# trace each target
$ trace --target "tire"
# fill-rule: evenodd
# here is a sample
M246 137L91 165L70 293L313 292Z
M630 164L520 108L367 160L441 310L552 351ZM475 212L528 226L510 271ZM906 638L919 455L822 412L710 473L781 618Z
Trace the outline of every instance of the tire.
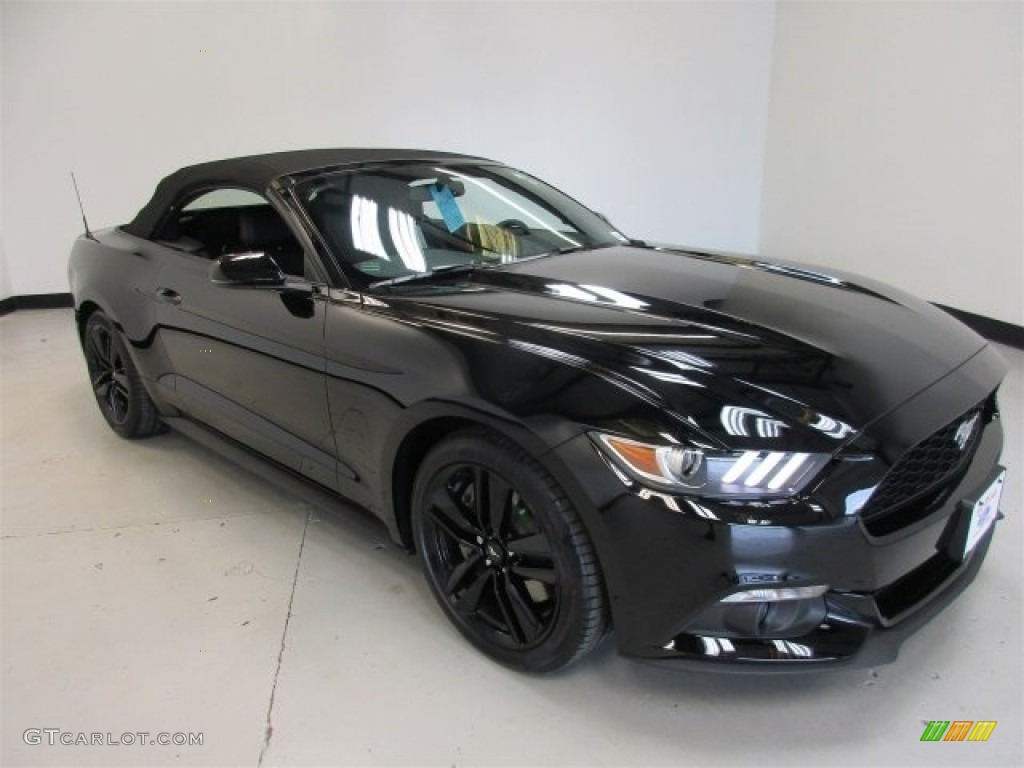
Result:
M147 437L161 430L158 411L148 395L120 334L107 316L97 309L87 320L83 336L83 347L93 392L100 410L111 429L122 437L131 439Z
M413 488L412 515L414 542L430 588L447 617L474 646L496 661L524 672L547 673L567 666L593 650L605 634L606 610L601 572L591 542L573 506L559 485L530 455L506 439L486 432L466 432L447 438L430 451L422 463Z

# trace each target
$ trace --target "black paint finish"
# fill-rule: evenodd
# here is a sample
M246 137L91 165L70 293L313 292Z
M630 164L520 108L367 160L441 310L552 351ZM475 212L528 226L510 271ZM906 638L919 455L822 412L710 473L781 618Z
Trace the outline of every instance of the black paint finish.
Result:
M949 541L963 527L966 501L977 497L998 464L1003 435L994 398L1006 366L985 340L936 307L866 278L793 264L635 244L563 253L401 285L353 290L289 194L289 165L279 159L262 165L269 188L257 187L286 219L322 280L289 278L282 284L240 285L217 280L209 258L115 228L75 242L68 271L79 324L99 308L116 322L155 403L172 426L193 421L370 510L408 547L408 496L418 461L436 440L471 425L502 433L541 461L574 502L599 554L620 651L645 658L734 662L752 669L790 669L862 662L967 585L985 554L991 532L964 563L955 559ZM586 433L595 429L649 441L668 439L712 449L829 453L833 461L813 485L797 496L756 503L659 494L620 479ZM858 513L887 472L928 436L978 407L984 415L975 451L940 498L931 499L906 525L879 537L868 531ZM718 601L740 584L829 584L812 629L796 636L744 635L734 629L750 618ZM177 182L194 189L231 179L227 160L214 180L191 168L167 179L139 221L158 222L157 200L184 200ZM778 426L765 434L738 432L728 413L754 413ZM309 178L308 156L291 171ZM237 185L256 172L250 157Z

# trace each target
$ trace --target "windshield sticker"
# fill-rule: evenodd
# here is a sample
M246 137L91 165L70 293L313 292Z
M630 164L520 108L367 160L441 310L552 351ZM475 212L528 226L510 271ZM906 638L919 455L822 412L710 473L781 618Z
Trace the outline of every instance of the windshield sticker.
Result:
M450 188L446 185L433 184L429 188L432 197L439 210L449 232L454 233L465 224L464 218L457 204Z

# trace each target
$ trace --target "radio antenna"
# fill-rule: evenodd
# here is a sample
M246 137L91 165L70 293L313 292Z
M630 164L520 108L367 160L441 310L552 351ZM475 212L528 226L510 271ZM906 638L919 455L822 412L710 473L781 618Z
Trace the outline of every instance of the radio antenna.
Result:
M90 239L97 240L91 232L85 215L84 208L77 183L73 170L70 173L80 210L84 229L85 236Z

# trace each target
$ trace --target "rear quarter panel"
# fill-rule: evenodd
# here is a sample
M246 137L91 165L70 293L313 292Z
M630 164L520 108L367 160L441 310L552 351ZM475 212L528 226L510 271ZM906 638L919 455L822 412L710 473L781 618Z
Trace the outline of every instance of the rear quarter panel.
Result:
M73 245L69 260L69 283L77 315L80 319L95 306L107 314L122 332L138 369L145 379L154 381L165 369L154 345L155 323L153 293L162 264L162 260L155 246L114 228L94 233L95 239L80 236Z

